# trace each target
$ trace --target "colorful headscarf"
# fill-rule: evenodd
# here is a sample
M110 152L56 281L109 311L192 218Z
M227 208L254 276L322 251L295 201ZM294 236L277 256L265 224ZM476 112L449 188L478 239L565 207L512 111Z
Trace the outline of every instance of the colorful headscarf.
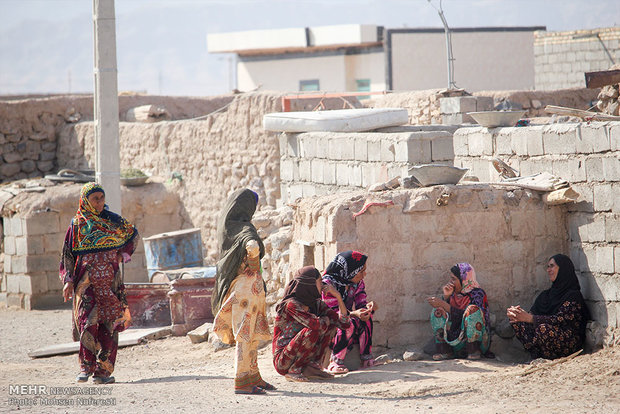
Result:
M466 294L470 292L476 288L481 288L476 278L476 274L473 266L468 263L457 263L451 270L454 275L459 278L462 287L461 292L462 294ZM455 271L458 267L458 275L456 271Z
M328 280L338 291L342 297L343 300L346 300L347 294L347 286L354 284L351 280L361 271L366 263L368 256L356 251L348 251L339 253L327 267L322 280Z
M96 192L105 193L102 187L98 184L90 182L84 185L81 190L78 210L72 221L74 227L71 250L73 254L77 255L104 251L121 248L131 241L137 233L135 227L119 215L109 211L106 205L101 213L98 213L88 200L88 196Z
M280 313L284 309L286 301L290 299L294 299L308 307L313 314L317 315L318 311L318 303L321 298L321 292L318 291L316 287L316 280L321 277L320 272L312 266L307 266L298 270L291 281L287 284L283 298L276 308L276 312Z
M461 310L465 310L469 304L476 304L481 310L484 317L484 323L488 326L490 322L488 306L488 300L486 294L477 281L475 271L472 265L468 263L458 263L449 270L458 278L461 283L462 288L460 294L453 294L449 300L450 305Z

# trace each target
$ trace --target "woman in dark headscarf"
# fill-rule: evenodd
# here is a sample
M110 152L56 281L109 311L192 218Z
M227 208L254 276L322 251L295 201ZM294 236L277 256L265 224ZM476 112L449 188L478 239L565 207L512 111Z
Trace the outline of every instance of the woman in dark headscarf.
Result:
M574 266L570 258L562 254L557 254L550 258L547 265L547 273L552 283L551 287L538 295L529 313L517 305L507 309L507 315L515 331L516 336L523 344L526 350L530 352L532 358L540 358L553 359L570 355L583 347L587 322L591 317L588 309L580 290L580 285L575 272Z
M466 353L468 359L480 359L482 354L493 358L493 354L489 352L490 342L490 326L487 295L478 283L475 271L472 265L468 263L458 263L450 269L450 282L443 286L443 299L432 297L426 299L434 308L431 314L431 326L435 334L436 352L433 356L433 360L442 360L451 358L462 353Z
M321 293L323 289L320 272L312 266L306 266L296 272L295 276L287 285L284 297L276 308L277 315L275 321L273 343L273 360L276 370L288 380L303 382L311 378L328 379L334 376L324 371L322 365L323 358L338 328L346 329L350 323L346 308L340 295L332 285L325 285L325 289L338 301L340 314L328 307L321 299Z
M345 329L339 329L335 337L332 351L331 360L328 371L334 374L341 374L349 371L344 364L346 354L354 345L358 342L360 349L361 368L367 368L375 365L375 361L371 352L372 344L372 332L373 328L372 315L379 308L374 301L367 301L364 279L366 272L366 263L368 256L359 252L350 250L338 254L327 267L323 276L323 282L334 287L340 295L351 318L351 325ZM338 301L329 291L323 291L323 299L327 305L333 309L338 309Z
M264 284L261 274L260 260L264 254L264 246L251 220L258 202L258 195L249 189L242 189L234 192L229 198L220 216L218 224L218 240L220 259L217 264L216 279L212 299L212 310L215 317L213 330L223 342L236 346L235 368L236 372L234 389L236 394L264 394L266 390L275 390L274 386L264 381L260 374L257 363L257 350L259 341L272 339L266 317L266 308Z
M129 261L135 249L138 233L135 227L120 216L108 210L105 204L105 191L100 185L93 183L86 183L81 190L78 209L66 233L59 272L60 280L64 284L63 295L65 302L73 298L73 319L76 329L79 334L80 348L79 353L80 373L77 377L77 382L86 382L92 374L94 383L110 384L116 380L111 375L114 369L118 346L118 333L130 325L130 316L120 269L119 263Z

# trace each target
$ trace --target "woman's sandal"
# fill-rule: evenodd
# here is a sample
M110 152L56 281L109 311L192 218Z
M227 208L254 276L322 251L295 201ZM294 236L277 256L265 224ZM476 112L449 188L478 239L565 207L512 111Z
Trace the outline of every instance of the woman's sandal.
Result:
M309 380L308 378L301 373L287 373L286 375L285 373L285 378L287 381L296 382L308 382Z
M477 360L481 359L481 354L480 352L476 352L474 353L468 354L467 359L470 360Z
M432 359L435 361L439 361L451 359L453 358L452 355L448 354L439 353L432 355Z
M234 390L235 394L246 394L259 395L263 395L267 394L265 390L262 388L258 386L254 386L250 389L238 389Z
M263 389L269 391L273 391L278 389L273 385L265 381L263 381L263 384L257 386Z
M327 370L330 373L335 375L344 374L348 373L349 371L347 367L343 365L338 364L334 362L331 362Z
M372 359L366 360L361 361L361 368L363 369L373 367L379 365L375 359L373 357Z

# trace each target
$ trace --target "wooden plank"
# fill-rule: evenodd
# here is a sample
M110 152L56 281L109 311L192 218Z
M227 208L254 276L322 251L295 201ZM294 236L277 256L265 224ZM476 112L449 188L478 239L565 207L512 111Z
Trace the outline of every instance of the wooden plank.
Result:
M597 71L589 72L585 72L586 87L591 89L598 88L608 85L616 84L620 83L620 69L614 69L616 70Z
M612 115L577 109L558 106L550 105L545 106L545 112L549 113L561 115L574 116L579 117L583 119L587 119L603 121L620 121L620 116L614 116Z
M171 333L170 327L157 327L151 328L129 329L119 334L119 347L131 346L150 340L158 339ZM46 357L60 355L75 353L79 351L80 342L71 342L69 343L57 344L48 346L29 352L28 356L32 358Z

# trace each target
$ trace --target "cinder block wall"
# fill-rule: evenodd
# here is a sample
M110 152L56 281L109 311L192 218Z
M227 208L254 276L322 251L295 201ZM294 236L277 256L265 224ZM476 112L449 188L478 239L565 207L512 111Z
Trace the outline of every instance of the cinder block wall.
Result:
M549 283L545 268L547 258L554 253L568 250L568 235L566 227L566 207L547 207L542 203L540 194L520 189L508 191L483 184L474 185L442 186L370 194L360 191L300 200L296 208L290 252L290 269L312 264L322 271L339 251L356 249L369 255L366 283L369 298L377 301L380 307L375 316L374 345L424 344L432 334L429 322L431 309L426 300L427 296L440 294L442 285L448 282L449 267L458 262L469 262L475 267L479 281L487 293L493 320L502 320L507 307L514 304L529 305L535 293L547 287ZM364 202L394 202L389 206L373 206L353 220L352 214L361 210ZM448 202L444 205L437 205L440 197Z
M581 87L585 86L584 72L603 70L608 70L616 62L620 61L620 27L560 32L548 32L540 31L534 33L535 89L540 90L546 90Z
M358 189L399 176L403 177L408 175L408 170L411 166L429 163L440 163L452 165L454 155L452 147L452 133L457 127L441 126L409 126L405 127L386 128L371 132L349 133L323 132L311 132L296 134L281 134L279 138L280 142L280 172L281 198L283 203L302 197L327 194L337 191Z
M58 274L59 266L64 239L69 224L77 209L81 185L73 184L46 188L45 193L21 193L5 204L6 210L16 212L11 216L3 217L4 239L4 273L0 290L0 304L6 306L16 306L27 309L51 307L62 303L62 287ZM181 224L180 211L182 206L178 196L160 183L153 183L138 187L122 187L123 216L135 225L141 233L141 237L180 229ZM147 282L146 262L143 244L141 238L131 261L125 265L125 282Z
M569 181L580 196L577 203L568 204L567 229L570 245L569 253L578 270L582 287L596 321L610 329L620 329L620 122L591 122L512 128L463 128L456 131L454 137L455 165L470 168L473 174L486 181L498 181L499 177L489 161L494 157L500 157L524 176L546 171Z

